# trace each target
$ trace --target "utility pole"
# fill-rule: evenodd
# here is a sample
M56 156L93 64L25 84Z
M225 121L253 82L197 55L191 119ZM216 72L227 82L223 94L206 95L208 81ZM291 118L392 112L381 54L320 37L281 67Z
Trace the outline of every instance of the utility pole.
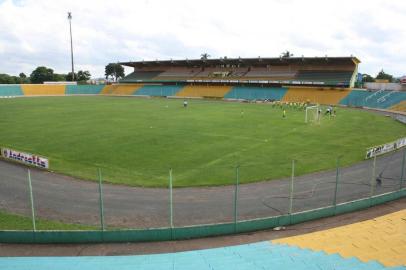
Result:
M68 12L69 27L70 31L70 38L71 54L71 64L72 76L72 80L73 82L75 78L74 77L74 70L73 53L73 48L72 33L72 29L71 24L72 16L71 12Z

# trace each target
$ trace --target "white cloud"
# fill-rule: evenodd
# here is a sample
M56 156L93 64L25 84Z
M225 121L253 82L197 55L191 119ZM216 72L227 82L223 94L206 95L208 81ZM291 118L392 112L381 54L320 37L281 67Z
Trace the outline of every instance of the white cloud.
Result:
M361 71L375 75L381 68L397 76L406 73L406 28L406 2L399 0L384 1L380 0L364 1L278 0L198 1L177 0L173 1L146 0L140 1L123 0L119 1L85 1L71 0L50 1L42 0L0 1L0 73L18 74L20 72L30 73L32 69L39 65L45 65L53 68L58 72L68 72L70 68L70 60L67 11L72 11L74 40L75 69L89 69L95 77L103 76L105 65L110 62L147 59L196 58L203 52L207 52L214 57L226 56L235 57L277 56L287 48L296 55L315 56L348 56L352 54L362 59Z

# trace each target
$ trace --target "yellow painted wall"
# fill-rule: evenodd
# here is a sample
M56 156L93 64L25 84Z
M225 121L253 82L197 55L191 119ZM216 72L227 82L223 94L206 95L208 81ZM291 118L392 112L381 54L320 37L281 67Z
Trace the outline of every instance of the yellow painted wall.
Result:
M22 84L21 87L24 94L25 95L29 96L36 95L64 95L66 86L64 85L46 85L42 84L34 85Z
M332 89L334 90L324 88L322 91L320 88L304 87L289 87L288 90L282 100L288 102L308 102L322 104L338 104L340 100L347 96L351 91L348 89Z
M136 91L144 85L138 84L135 85L115 85L117 86L113 88L110 94L113 95L131 95Z
M223 97L230 91L232 87L230 86L203 86L193 85L190 85L186 86L180 91L176 94L176 96L187 97Z

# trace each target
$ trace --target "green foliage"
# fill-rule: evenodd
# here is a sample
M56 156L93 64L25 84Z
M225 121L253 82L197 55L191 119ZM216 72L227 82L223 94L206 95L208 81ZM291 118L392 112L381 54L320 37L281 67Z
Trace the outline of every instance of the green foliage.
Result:
M203 60L206 60L211 57L208 53L202 53L200 56L202 57L199 59Z
M368 82L375 82L375 79L371 76L368 74L363 74L362 77L362 81L363 83Z
M31 218L20 215L8 213L2 210L0 213L0 230L32 230L32 222ZM78 224L68 224L60 222L41 219L36 219L36 226L38 230L88 230L97 229L93 226L82 225Z
M25 77L24 78L25 74L20 72L20 76L11 76L7 74L0 74L0 84L14 84L29 83L29 79ZM21 75L24 75L23 78Z
M91 76L90 72L86 70L87 71L80 70L76 73L74 73L74 81L82 82L86 82L86 81L90 80ZM65 76L65 80L68 81L72 81L72 72L70 72L66 75Z
M387 80L390 82L394 81L393 80L393 76L384 72L383 68L378 74L376 77L376 79L380 79Z
M110 77L116 81L120 78L122 78L125 76L124 69L120 64L114 63L109 63L105 68L105 75L107 80Z
M290 175L291 158L297 160L297 175L334 168L337 156L343 155L342 166L363 160L366 148L406 136L406 126L382 115L358 110L337 108L337 118L323 116L320 125L304 124L304 111L287 108L287 117L283 120L281 108L272 105L198 100L190 100L188 108L183 108L183 100L167 99L146 99L98 96L94 97L52 97L13 99L0 99L0 145L49 157L52 170L86 179L96 180L96 167L102 168L104 179L109 182L143 186L167 186L168 169L173 168L175 186L197 186L231 184L234 178L234 165L241 164L241 183L281 178ZM29 133L29 137L20 135Z
M288 50L284 51L286 52L281 53L281 57L284 58L289 58L293 56L293 54Z
M45 67L46 66L39 66L31 73L30 78L31 83L38 84L40 84L44 82L45 81L54 81L54 73L53 69Z

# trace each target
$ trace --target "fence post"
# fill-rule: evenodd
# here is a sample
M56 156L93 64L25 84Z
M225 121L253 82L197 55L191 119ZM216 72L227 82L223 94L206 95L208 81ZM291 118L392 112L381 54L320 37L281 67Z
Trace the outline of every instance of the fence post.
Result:
M400 182L399 189L400 190L401 190L403 186L403 184L404 170L406 155L406 148L404 148L403 153L402 166L401 171L402 169L401 174Z
M104 206L103 197L102 180L102 175L101 170L102 169L98 168L98 172L99 188L99 202L100 218L101 230L103 231L105 230L104 217Z
M32 221L33 231L36 231L35 211L34 205L33 192L32 187L31 176L30 169L28 169L28 176L27 174L29 188L30 200L31 207Z
M374 194L374 191L376 179L376 156L374 156L372 168L372 173L370 187L370 197L371 199Z
M237 230L238 212L238 208L237 206L238 202L238 198L239 180L239 170L240 166L238 164L236 167L236 177L235 181L234 198L234 227L235 233Z
M169 173L169 206L170 214L169 219L170 227L173 228L173 194L173 183L172 172L172 168L170 168Z
M290 201L289 210L289 214L292 214L293 208L293 201L294 185L294 181L295 165L295 161L293 158L292 163L291 179L290 186Z
M333 203L334 207L336 207L337 201L338 184L339 180L339 162L341 157L339 157L341 156L337 157L336 164L336 176L335 187Z

